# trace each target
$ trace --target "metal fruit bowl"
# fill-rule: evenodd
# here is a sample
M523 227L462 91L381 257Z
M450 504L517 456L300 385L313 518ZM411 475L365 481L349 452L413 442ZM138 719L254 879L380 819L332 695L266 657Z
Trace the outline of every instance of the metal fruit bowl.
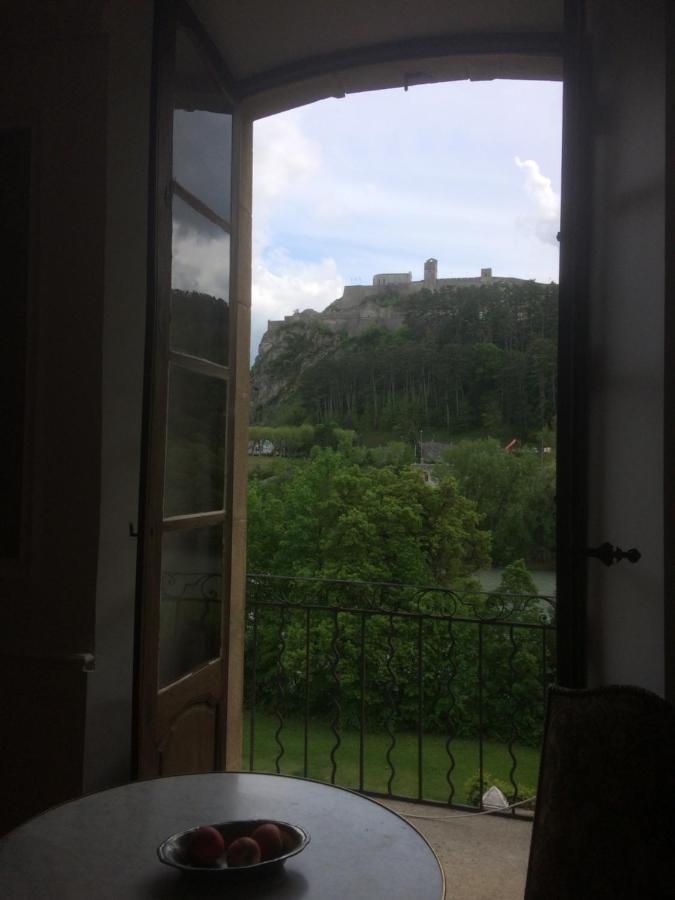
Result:
M163 841L157 849L159 860L163 863L186 872L216 875L233 880L254 880L278 873L288 859L304 850L310 840L309 834L300 826L272 819L255 819L214 823L210 825L222 834L226 848L239 837L250 836L258 826L269 823L276 825L281 833L284 849L281 855L252 865L228 866L225 853L213 863L206 865L200 865L190 862L189 849L192 836L199 826L174 834Z

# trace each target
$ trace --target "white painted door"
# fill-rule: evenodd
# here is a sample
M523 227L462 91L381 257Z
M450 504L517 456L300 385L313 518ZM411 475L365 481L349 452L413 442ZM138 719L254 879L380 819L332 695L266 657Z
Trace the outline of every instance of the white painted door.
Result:
M570 13L583 10L584 20L571 27L566 88L563 221L561 234L562 302L568 304L561 340L561 355L567 354L561 397L561 435L568 454L561 472L561 569L567 568L561 592L561 643L573 652L563 683L582 683L585 668L587 684L633 683L664 692L664 376L666 109L666 4L657 0L591 0L584 4L569 4ZM606 542L623 549L637 548L642 554L637 564L624 560L606 567L600 560L583 557L584 548L595 548Z

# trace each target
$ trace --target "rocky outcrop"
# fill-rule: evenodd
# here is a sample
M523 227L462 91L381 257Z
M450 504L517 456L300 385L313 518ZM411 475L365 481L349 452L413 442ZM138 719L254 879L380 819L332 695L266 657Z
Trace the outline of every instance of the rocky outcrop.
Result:
M389 286L385 288L370 286L354 286L345 288L344 295L321 312L309 309L287 316L282 320L268 322L268 327L261 340L252 373L251 388L251 418L255 423L258 411L279 399L284 393L289 392L304 370L333 349L343 338L354 337L372 327L377 327L392 331L403 325L406 313L405 306L401 302L410 291L411 285Z
M436 278L436 260L430 259L425 264L425 279L418 281L407 280L398 274L375 276L374 281L385 279L381 284L345 286L343 295L321 312L310 309L296 312L282 320L270 320L260 343L251 381L251 421L257 422L261 411L290 393L306 368L334 349L341 340L355 337L373 327L393 332L403 325L410 308L410 299L422 290L435 291L450 287L461 288L503 284L523 283L524 279L494 276L489 268L482 269L480 276L463 278Z
M258 355L252 370L251 385L251 421L256 423L260 410L278 401L282 395L291 391L306 368L334 349L339 340L339 335L331 329L323 326L320 320L320 314L308 310L288 317L283 322L272 323L273 327L268 329L261 341Z

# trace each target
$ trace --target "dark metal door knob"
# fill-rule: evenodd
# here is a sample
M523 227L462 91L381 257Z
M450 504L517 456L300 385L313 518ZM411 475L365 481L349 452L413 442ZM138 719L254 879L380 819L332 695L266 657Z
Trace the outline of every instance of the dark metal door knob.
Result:
M607 541L598 547L594 548L587 548L584 552L586 556L596 558L603 562L606 566L610 566L615 562L619 562L624 559L636 564L641 557L640 551L635 548L631 548L625 551L618 547L615 547Z

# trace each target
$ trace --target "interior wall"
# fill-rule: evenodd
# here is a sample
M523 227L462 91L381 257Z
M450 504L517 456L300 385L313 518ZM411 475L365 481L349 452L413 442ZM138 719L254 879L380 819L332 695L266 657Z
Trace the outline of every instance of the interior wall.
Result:
M131 778L134 621L137 538L129 533L138 529L138 515L144 347L146 310L148 177L153 9L153 0L118 0L109 4L102 26L108 34L109 52L107 122L106 229L101 394L102 416L101 447L101 490L95 633L95 668L88 678L84 789L90 792L127 781Z
M0 831L45 807L79 793L81 785L88 655L93 650L98 540L100 457L100 408L105 199L105 124L107 43L104 35L90 29L91 4L85 3L78 20L74 2L64 9L64 21L45 22L33 3L16 1L3 8L3 31L0 43L3 65L0 125L27 124L33 128L33 148L28 396L26 401L29 445L26 461L26 520L22 566L0 580L0 718L2 722L3 802L0 806Z
M643 556L635 566L625 561L607 568L597 560L589 560L588 637L589 684L620 682L642 685L660 693L664 691L664 356L665 254L665 3L657 2L595 0L588 5L592 60L592 172L593 188L591 233L589 401L589 544L594 547L606 541L625 549L637 547Z

